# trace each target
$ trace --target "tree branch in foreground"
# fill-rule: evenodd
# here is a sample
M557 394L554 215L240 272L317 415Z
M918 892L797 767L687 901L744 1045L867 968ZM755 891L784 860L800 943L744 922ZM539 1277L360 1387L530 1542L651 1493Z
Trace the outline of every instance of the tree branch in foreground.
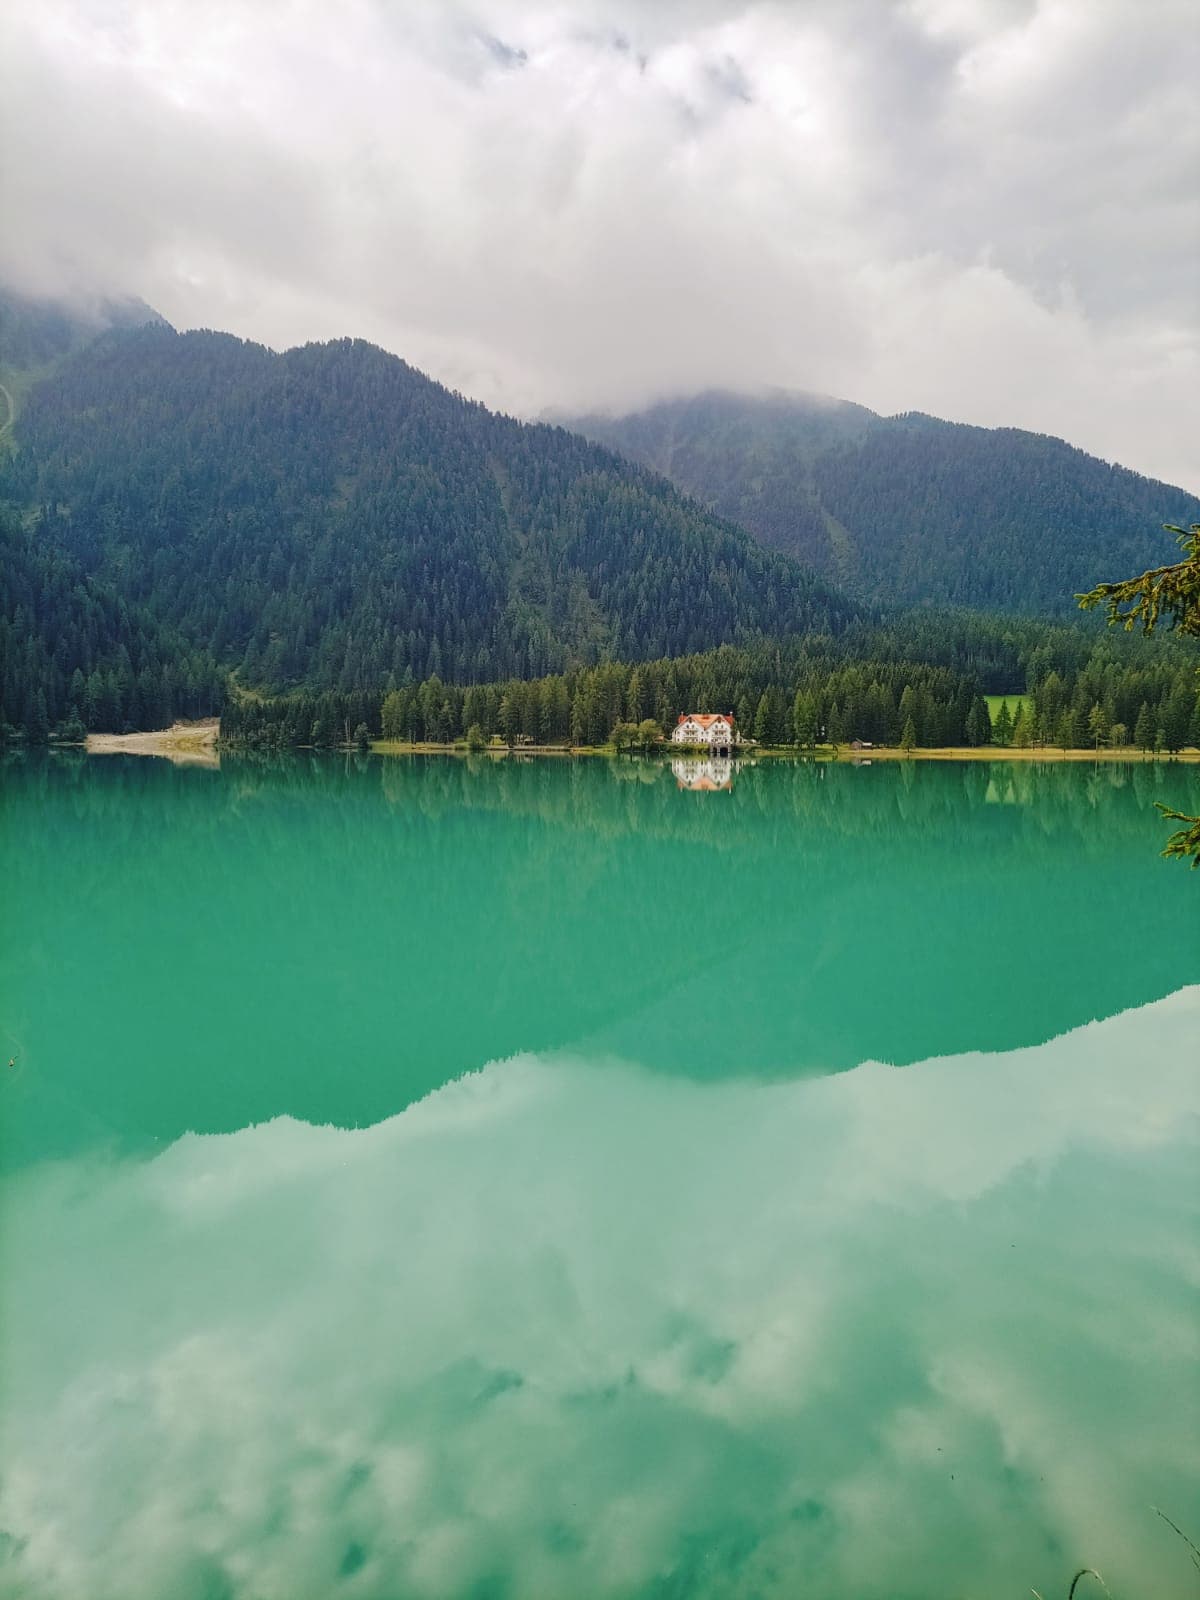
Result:
M1170 630L1200 638L1200 522L1185 529L1169 524L1166 530L1175 533L1185 554L1181 562L1149 570L1133 579L1101 584L1090 591L1077 596L1081 609L1088 610L1104 604L1110 626L1119 622L1127 632L1140 625L1144 634L1152 635L1161 621ZM1156 803L1165 818L1187 824L1171 836L1162 855L1190 859L1193 868L1200 866L1200 817L1189 816Z

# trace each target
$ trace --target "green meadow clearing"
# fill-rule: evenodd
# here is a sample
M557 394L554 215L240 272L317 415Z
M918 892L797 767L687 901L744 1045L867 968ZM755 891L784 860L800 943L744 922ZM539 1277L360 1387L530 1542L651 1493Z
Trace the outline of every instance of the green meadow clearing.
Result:
M1007 701L1010 715L1015 718L1021 705L1029 701L1029 696L1022 693L1003 695L987 695L983 696L991 719L994 723L1003 702Z

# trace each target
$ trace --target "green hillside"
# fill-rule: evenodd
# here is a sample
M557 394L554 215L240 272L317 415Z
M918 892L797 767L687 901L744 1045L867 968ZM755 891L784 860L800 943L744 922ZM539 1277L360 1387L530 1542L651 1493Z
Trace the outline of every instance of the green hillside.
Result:
M74 588L102 594L157 631L158 649L183 651L236 672L241 683L266 689L356 690L433 675L458 683L543 674L609 658L638 660L812 630L837 633L857 612L853 605L787 555L767 551L743 530L704 511L663 480L558 427L520 424L448 391L376 347L348 340L277 353L218 333L184 334L159 325L105 333L30 389L18 416L0 487L25 529L20 592L5 595L4 720L22 723L35 688L43 690L51 723L68 713L73 673L93 673L101 638L70 623L53 586L17 626L13 608L38 584L37 563L73 574ZM121 722L137 724L146 714L139 694L121 697ZM49 676L30 677L40 656L53 660Z
M131 298L117 300L99 298L77 305L34 299L0 287L0 438L5 438L25 395L33 385L52 374L64 360L112 328L133 328L152 323L162 323L163 319L142 301Z
M1055 438L1011 429L983 429L915 414L886 418L845 402L798 394L751 397L712 392L616 418L586 416L572 422L584 433L656 469L721 515L737 519L770 548L787 552L869 601L905 605L951 605L1028 614L1064 614L1073 608L1073 596L1101 579L1174 559L1175 546L1161 524L1200 521L1200 500L1180 490L1106 463Z

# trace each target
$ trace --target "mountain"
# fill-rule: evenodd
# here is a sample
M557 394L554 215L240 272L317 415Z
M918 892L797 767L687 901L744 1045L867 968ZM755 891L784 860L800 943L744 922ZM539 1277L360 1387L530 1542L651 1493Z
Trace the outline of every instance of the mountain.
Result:
M73 575L66 588L110 598L194 655L193 681L218 662L249 688L378 689L409 675L467 682L550 672L608 657L636 660L804 631L837 632L857 608L786 554L766 551L742 529L705 511L658 477L559 427L521 424L450 392L392 356L363 342L345 340L277 353L217 332L178 333L159 323L103 333L31 388L16 420L14 450L0 472L0 495L19 511L31 545L22 557ZM94 672L86 631L65 644L57 601L34 611L56 664L44 686L51 723L69 710L71 674ZM8 614L8 669L4 718L15 723L32 690L27 669L12 668L18 634ZM123 720L144 716L140 701L123 696ZM140 681L144 668L130 655L125 678Z
M740 521L768 547L791 554L868 601L904 605L955 605L1028 614L1063 614L1074 610L1073 595L1098 583L1174 559L1178 551L1161 524L1200 521L1200 499L1096 458L1055 438L1014 429L984 429L913 413L887 418L847 402L788 392L755 397L714 391L618 417L584 416L563 420L579 431L664 474L719 515Z
M165 325L164 318L138 298L92 297L76 302L35 298L0 287L0 360L15 370L36 370L92 341L102 333L112 328L133 328L149 324Z
M163 323L163 319L140 299L92 297L76 303L33 298L0 286L0 391L0 436L7 432L22 397L32 384L52 373L63 360L110 329Z

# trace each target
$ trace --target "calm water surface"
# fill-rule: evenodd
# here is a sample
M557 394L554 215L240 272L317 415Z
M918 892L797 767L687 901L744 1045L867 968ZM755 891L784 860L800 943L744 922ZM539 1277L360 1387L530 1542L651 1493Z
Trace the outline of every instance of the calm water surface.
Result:
M1156 1505L1200 1541L1200 1395L1198 1391L1200 923L1195 877L1158 857L1153 798L1196 809L1196 770L1136 765L780 765L739 771L730 791L692 792L660 764L371 759L227 761L216 771L119 758L12 762L2 770L0 1054L17 1058L0 1085L0 1594L62 1600L396 1600L400 1597L900 1597L1061 1595L1084 1563L1127 1600L1193 1596L1197 1571Z

